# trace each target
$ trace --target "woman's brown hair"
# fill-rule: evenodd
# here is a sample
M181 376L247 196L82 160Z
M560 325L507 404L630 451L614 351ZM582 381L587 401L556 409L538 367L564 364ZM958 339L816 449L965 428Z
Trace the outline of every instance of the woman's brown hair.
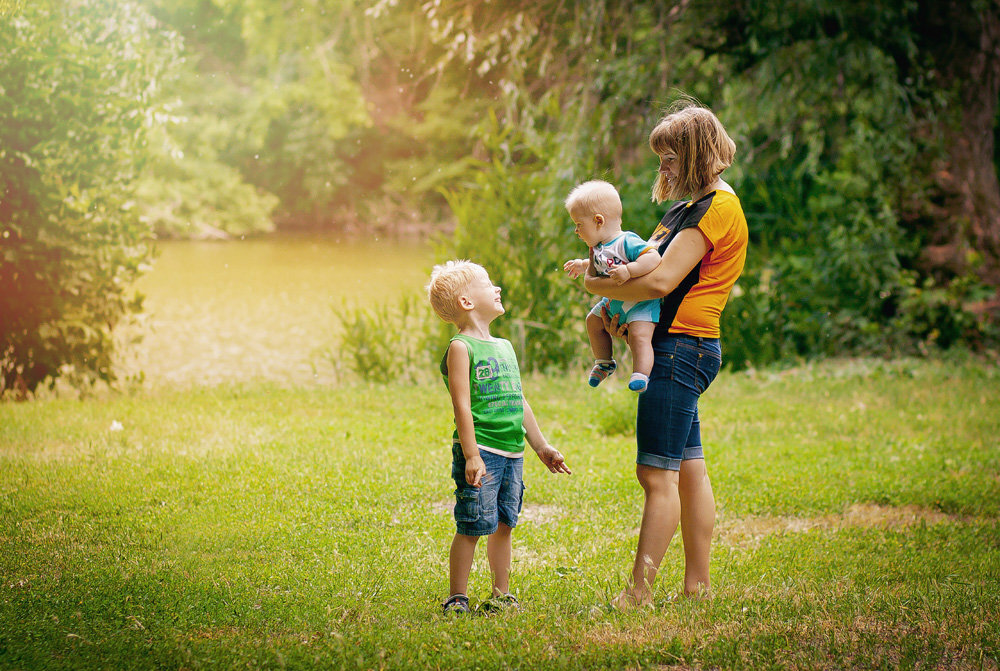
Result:
M661 119L650 133L649 142L651 148L659 157L672 152L677 156L676 180L671 183L658 171L652 190L652 199L658 203L668 200L675 200L688 196L698 195L715 181L722 172L732 164L737 147L713 112L687 98L680 102Z

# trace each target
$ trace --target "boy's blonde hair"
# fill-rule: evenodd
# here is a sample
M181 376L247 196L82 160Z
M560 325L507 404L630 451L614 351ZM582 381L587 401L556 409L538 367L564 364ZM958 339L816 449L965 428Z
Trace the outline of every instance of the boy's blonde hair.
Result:
M606 181L598 180L592 180L580 184L571 190L565 201L565 207L570 214L601 214L611 222L620 222L622 217L622 206L619 194L615 187Z
M464 312L460 307L459 300L462 294L472 283L477 277L488 276L487 272L482 266L467 260L450 260L444 264L433 266L430 280L426 287L429 300L436 314L445 322L457 324L460 317Z
M692 99L686 98L677 103L657 124L651 132L649 138L650 147L659 157L671 151L677 156L676 180L671 185L658 170L652 189L652 200L657 203L699 193L714 182L722 172L732 164L735 154L736 146L715 114Z

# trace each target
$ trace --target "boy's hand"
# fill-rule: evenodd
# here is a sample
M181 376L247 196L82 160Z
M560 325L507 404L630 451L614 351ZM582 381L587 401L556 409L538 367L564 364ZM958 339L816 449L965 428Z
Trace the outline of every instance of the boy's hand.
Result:
M564 458L559 451L550 445L546 445L536 450L536 454L545 466L553 473L562 473L571 474L570 470L566 464Z
M631 276L626 264L610 269L608 272L609 277L614 280L616 284L620 286L630 279Z
M477 488L481 487L481 480L486 472L485 464L481 457L478 455L466 460L465 471L465 475L467 483L472 486Z
M585 273L589 264L589 259L573 259L566 262L563 267L564 271L568 274L570 279L575 279Z

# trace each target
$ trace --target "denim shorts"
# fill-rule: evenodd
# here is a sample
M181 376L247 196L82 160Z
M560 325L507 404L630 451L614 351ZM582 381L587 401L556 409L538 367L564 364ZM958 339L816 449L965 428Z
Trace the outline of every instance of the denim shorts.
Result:
M484 462L487 473L481 478L481 487L477 488L467 484L465 477L466 461L460 445L456 443L453 448L452 475L456 485L454 514L458 534L472 536L489 535L497 531L499 521L512 528L516 526L523 501L523 457L513 458L481 450L480 455Z
M716 377L721 367L721 348L719 339L672 334L654 341L654 364L646 391L639 395L636 420L637 464L678 471L682 460L704 458L698 412L698 399Z

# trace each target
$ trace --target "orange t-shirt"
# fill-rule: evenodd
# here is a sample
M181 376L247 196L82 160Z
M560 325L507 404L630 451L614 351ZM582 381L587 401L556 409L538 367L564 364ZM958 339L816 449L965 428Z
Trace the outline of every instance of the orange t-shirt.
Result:
M679 231L696 226L709 242L710 250L673 292L661 299L661 315L654 334L654 341L668 333L714 338L720 337L719 320L733 286L744 268L748 242L748 227L739 199L731 192L716 190L694 202L678 202L671 206L649 239L650 244L656 245L661 256Z

